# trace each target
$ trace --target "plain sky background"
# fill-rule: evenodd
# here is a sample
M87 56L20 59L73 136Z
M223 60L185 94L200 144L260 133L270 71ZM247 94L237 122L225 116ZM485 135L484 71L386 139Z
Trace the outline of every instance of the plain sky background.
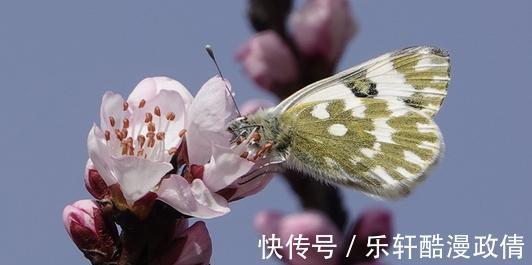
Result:
M87 157L86 136L93 122L97 121L101 97L107 89L127 95L138 81L148 76L167 75L182 82L195 94L199 87L216 72L202 48L209 42L214 46L225 75L231 80L240 103L252 98L272 98L267 94L258 90L234 60L234 52L252 33L245 16L246 1L55 1L1 1L0 6L0 111L1 128L0 147L0 199L2 203L0 223L0 264L87 264L65 232L60 213L66 204L91 196L84 190L82 174ZM446 156L423 185L409 198L396 202L377 202L347 188L343 192L352 220L364 209L375 206L385 207L393 211L396 231L403 234L467 234L471 236L491 233L501 238L506 233L525 235L525 261L482 260L478 257L466 262L417 260L409 262L388 258L388 264L530 264L532 253L532 213L530 209L532 182L531 106L532 100L532 1L516 1L459 0L449 1L393 1L362 0L350 2L360 26L360 32L349 46L338 69L343 69L390 50L418 44L436 45L449 50L452 57L452 80L447 99L436 119L442 130L446 144ZM253 215L263 209L278 209L289 213L299 209L294 197L281 178L277 178L261 193L233 204L230 215L207 222L214 243L213 264L262 264L257 246L258 236L252 226Z

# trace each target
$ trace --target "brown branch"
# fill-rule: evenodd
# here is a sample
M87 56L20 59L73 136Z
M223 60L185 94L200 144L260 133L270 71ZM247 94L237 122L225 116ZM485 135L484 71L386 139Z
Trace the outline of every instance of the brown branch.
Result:
M300 76L299 81L296 86L286 89L276 90L276 95L281 101L303 87L333 74L336 66L318 58L306 58L301 55L291 38L286 29L286 19L292 7L292 1L288 0L273 1L271 0L250 0L249 5L248 14L252 25L256 31L273 30L279 34L290 48L298 63ZM342 199L338 189L332 186L323 184L308 176L303 173L290 170L286 170L284 177L292 189L298 197L303 208L319 210L328 216L337 226L342 232L345 227L347 219L347 214L344 208Z

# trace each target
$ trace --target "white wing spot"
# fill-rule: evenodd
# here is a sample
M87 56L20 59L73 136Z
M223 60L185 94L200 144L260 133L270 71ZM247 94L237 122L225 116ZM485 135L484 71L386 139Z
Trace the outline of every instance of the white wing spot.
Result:
M347 132L348 130L346 126L342 124L333 124L328 128L328 132L332 135L337 136L344 136Z
M396 180L386 172L384 168L380 166L377 166L373 171L374 174L376 175L387 184L394 186L395 185L399 182Z
M435 127L434 125L429 123L430 124L421 123L417 122L416 125L418 131L422 133L427 133L436 132Z
M438 150L440 148L440 144L438 143L434 143L426 141L422 141L421 143L416 146L419 148L434 150Z
M373 158L376 155L381 151L380 146L381 148L381 144L378 142L376 142L371 149L369 148L363 148L360 150L362 154L369 158Z
M417 155L411 151L405 150L404 153L404 157L406 161L413 163L417 165L421 165L425 164L425 161Z
M360 150L362 154L369 158L373 158L378 152L372 149L368 148L363 148Z
M396 117L403 116L409 112L408 108L406 107L404 103L398 100L391 100L387 102L387 109L391 112L391 116L394 117Z
M327 102L325 103L321 103L314 106L312 112L311 110L311 115L319 119L326 119L330 118L330 115L326 109L329 103Z
M362 161L362 158L358 156L352 156L350 160L350 162L354 164L355 165L356 165Z
M395 131L395 129L394 129L387 124L388 118L376 118L374 121L375 130L371 132L370 133L375 136L377 141L383 143L395 143L392 138L392 136Z
M425 57L418 61L414 68L417 71L425 70L428 68L432 67L433 65L432 58L428 57Z
M416 179L415 178L416 175L415 175L409 172L409 171L402 167L397 167L396 169L396 173L397 172L406 178L410 180Z
M335 160L329 157L324 157L324 159L327 164L330 168L334 168L338 167L338 165Z
M350 96L344 99L345 109L346 110L351 110L352 112L352 116L358 118L364 118L365 116L364 111L365 113L366 107L360 98L356 97L353 95Z

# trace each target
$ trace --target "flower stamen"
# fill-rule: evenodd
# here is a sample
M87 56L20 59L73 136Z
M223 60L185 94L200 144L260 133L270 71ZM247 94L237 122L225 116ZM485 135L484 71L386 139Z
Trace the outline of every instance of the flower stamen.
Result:
M140 134L137 138L137 141L140 149L142 149L144 145L146 140L145 136L141 135Z
M165 132L158 132L156 135L157 140L160 140L161 141L165 139Z
M177 150L177 148L173 147L168 150L168 154L172 156L175 154L176 154Z
M145 106L146 102L147 101L143 99L141 100L140 100L139 104L139 108L143 108Z
M180 130L179 134L178 134L181 139L186 133L188 131L185 129L181 129L183 130Z
M149 122L148 125L148 132L155 132L156 128L154 123L153 122Z
M169 121L174 121L176 117L176 115L172 112L170 112L166 114L166 119Z
M129 120L126 118L124 118L123 121L123 128L125 129L129 128Z
M153 115L149 112L148 112L146 113L145 114L145 123L150 123L153 119Z

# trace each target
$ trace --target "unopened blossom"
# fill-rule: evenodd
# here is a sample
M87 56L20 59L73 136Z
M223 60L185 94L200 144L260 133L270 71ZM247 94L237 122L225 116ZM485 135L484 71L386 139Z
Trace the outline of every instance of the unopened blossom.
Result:
M351 239L352 235L356 235L356 239L353 244L349 257L347 258L348 264L358 264L366 262L375 262L373 255L366 256L370 250L367 246L368 238L371 236L376 236L385 235L386 239L379 241L383 244L388 244L389 248L391 245L392 229L392 216L390 212L384 209L372 208L363 212L348 231L348 235L350 235L349 240Z
M349 41L355 33L356 29L353 17L351 16L351 12L348 0L306 0L301 8L292 13L290 21L293 39L302 54L311 58L322 59L333 65L337 62Z
M163 265L208 265L212 254L212 242L208 231L204 222L199 221L188 227L187 223L188 223L187 219L181 219L176 226L174 236L157 263Z
M252 114L260 110L264 110L270 108L274 106L274 103L268 100L260 99L251 99L253 100L246 101L240 108L242 115L246 116L250 114Z
M110 195L110 190L106 183L98 172L94 167L94 165L90 159L87 162L85 170L84 180L87 191L97 199L102 199Z
M106 221L102 211L98 205L93 200L80 200L71 205L66 206L63 211L63 222L68 233L71 238L76 245L93 264L103 264L104 262L111 261L115 258L116 252L116 245L118 237L116 226L111 222Z
M343 239L341 234L333 223L326 216L314 211L305 212L284 216L278 213L272 212L262 212L257 215L255 219L255 225L261 234L268 236L274 234L280 237L283 247L287 243L291 236L295 237L301 234L304 238L308 238L309 246L316 244L316 235L331 235L333 240L332 244L340 245ZM333 251L333 255L329 259L325 259L326 254L317 252L316 248L309 247L304 256L304 258L296 254L296 251L293 251L291 259L289 257L289 250L284 248L280 251L284 262L291 265L304 265L339 264L340 256ZM338 248L334 248L336 251Z
M166 77L146 78L138 84L127 99L113 92L107 92L103 97L100 113L100 126L93 125L88 137L88 148L90 160L99 174L108 186L117 185L122 195L129 206L150 192L173 167L170 161L181 141L179 133L185 126L185 111L193 99L186 88L176 81Z
M187 170L182 174L173 174L163 180L157 192L160 199L182 213L188 215L203 218L210 218L220 216L229 212L228 201L217 192L229 186L250 171L254 163L238 155L230 146L230 133L226 130L228 123L237 117L236 109L228 91L230 84L217 76L209 80L200 90L192 102L187 112L185 129Z
M248 75L261 87L268 90L280 90L293 85L299 79L298 64L296 59L287 45L280 37L277 33L271 30L267 30L256 34L243 45L237 53L237 59L243 66Z
M367 242L369 236L385 235L388 239L391 235L391 216L386 210L372 209L361 214L361 215L346 235L343 235L338 229L326 216L319 212L315 211L308 211L300 213L285 215L275 212L267 211L259 213L255 218L255 227L262 234L268 236L274 234L280 238L283 246L288 242L290 236L295 237L301 234L303 238L308 238L310 245L304 254L305 258L297 254L294 246L292 257L290 260L288 249L283 248L279 251L283 258L283 263L291 265L315 264L317 265L326 264L339 265L344 264L351 265L374 264L372 265L381 264L371 256L365 257L368 251ZM331 235L336 246L333 250L332 255L328 260L323 257L328 253L318 252L316 248L311 247L315 242L316 235ZM354 243L350 251L349 257L345 257L354 234L356 235ZM384 244L389 242L382 241Z

